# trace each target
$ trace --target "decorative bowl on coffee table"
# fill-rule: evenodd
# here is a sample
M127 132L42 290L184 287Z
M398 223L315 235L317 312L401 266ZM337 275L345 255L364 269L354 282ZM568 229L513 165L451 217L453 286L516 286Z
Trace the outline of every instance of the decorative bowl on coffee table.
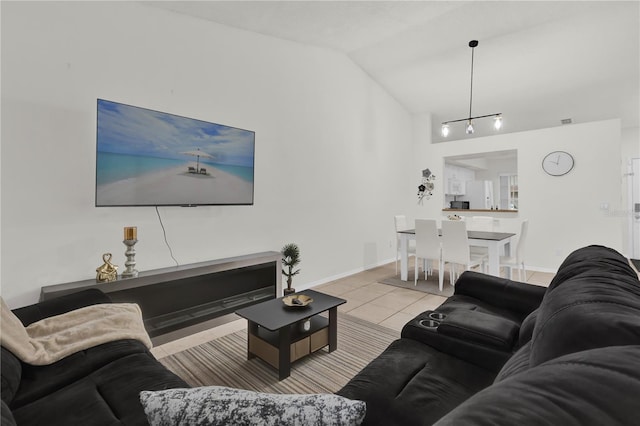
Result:
M310 304L313 300L312 298L303 294L298 295L285 296L282 300L285 305L291 307L304 307Z

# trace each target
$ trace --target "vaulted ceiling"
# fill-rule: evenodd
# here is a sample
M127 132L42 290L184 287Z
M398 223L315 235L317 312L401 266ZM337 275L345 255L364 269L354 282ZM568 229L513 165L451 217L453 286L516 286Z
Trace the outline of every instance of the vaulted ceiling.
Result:
M471 51L467 43L473 39L480 40L474 55L473 116L500 112L504 113L505 133L561 125L561 120L569 118L576 123L621 117L623 127L638 127L640 118L640 2L634 1L306 1L143 1L147 5L274 37L343 52L413 114L431 114L434 125L434 140L442 140L439 133L439 122L468 117L469 108ZM491 120L477 121L475 137L491 134ZM462 123L448 139L467 138Z

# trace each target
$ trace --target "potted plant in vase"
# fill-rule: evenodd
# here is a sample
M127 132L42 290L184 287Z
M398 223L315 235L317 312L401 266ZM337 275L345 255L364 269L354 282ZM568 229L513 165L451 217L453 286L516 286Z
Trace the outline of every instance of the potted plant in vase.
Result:
M300 255L300 251L298 246L295 243L285 244L281 251L282 257L282 266L283 264L282 274L287 277L287 288L284 289L284 294L287 295L293 293L295 293L295 289L291 287L292 283L292 277L300 272L300 268L294 271L294 268L301 262Z

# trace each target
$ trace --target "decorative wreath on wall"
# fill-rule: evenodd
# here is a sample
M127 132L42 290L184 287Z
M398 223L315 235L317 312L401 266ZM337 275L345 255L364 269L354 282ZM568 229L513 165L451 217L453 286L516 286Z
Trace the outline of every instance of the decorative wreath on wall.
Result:
M432 174L428 168L422 171L422 177L421 182L418 187L418 204L422 205L424 198L429 199L433 195L434 187L435 189L434 181L436 178L436 176Z

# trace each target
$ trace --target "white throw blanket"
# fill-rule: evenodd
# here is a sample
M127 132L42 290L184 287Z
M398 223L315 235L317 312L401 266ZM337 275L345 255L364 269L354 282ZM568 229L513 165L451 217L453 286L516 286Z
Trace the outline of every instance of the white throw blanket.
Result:
M137 304L127 303L111 303L88 306L59 315L46 318L25 327L0 297L1 305L1 326L0 343L22 361L32 365L48 365L74 353L111 341L123 339L135 339L144 343L148 349L153 345L144 327L140 308Z

